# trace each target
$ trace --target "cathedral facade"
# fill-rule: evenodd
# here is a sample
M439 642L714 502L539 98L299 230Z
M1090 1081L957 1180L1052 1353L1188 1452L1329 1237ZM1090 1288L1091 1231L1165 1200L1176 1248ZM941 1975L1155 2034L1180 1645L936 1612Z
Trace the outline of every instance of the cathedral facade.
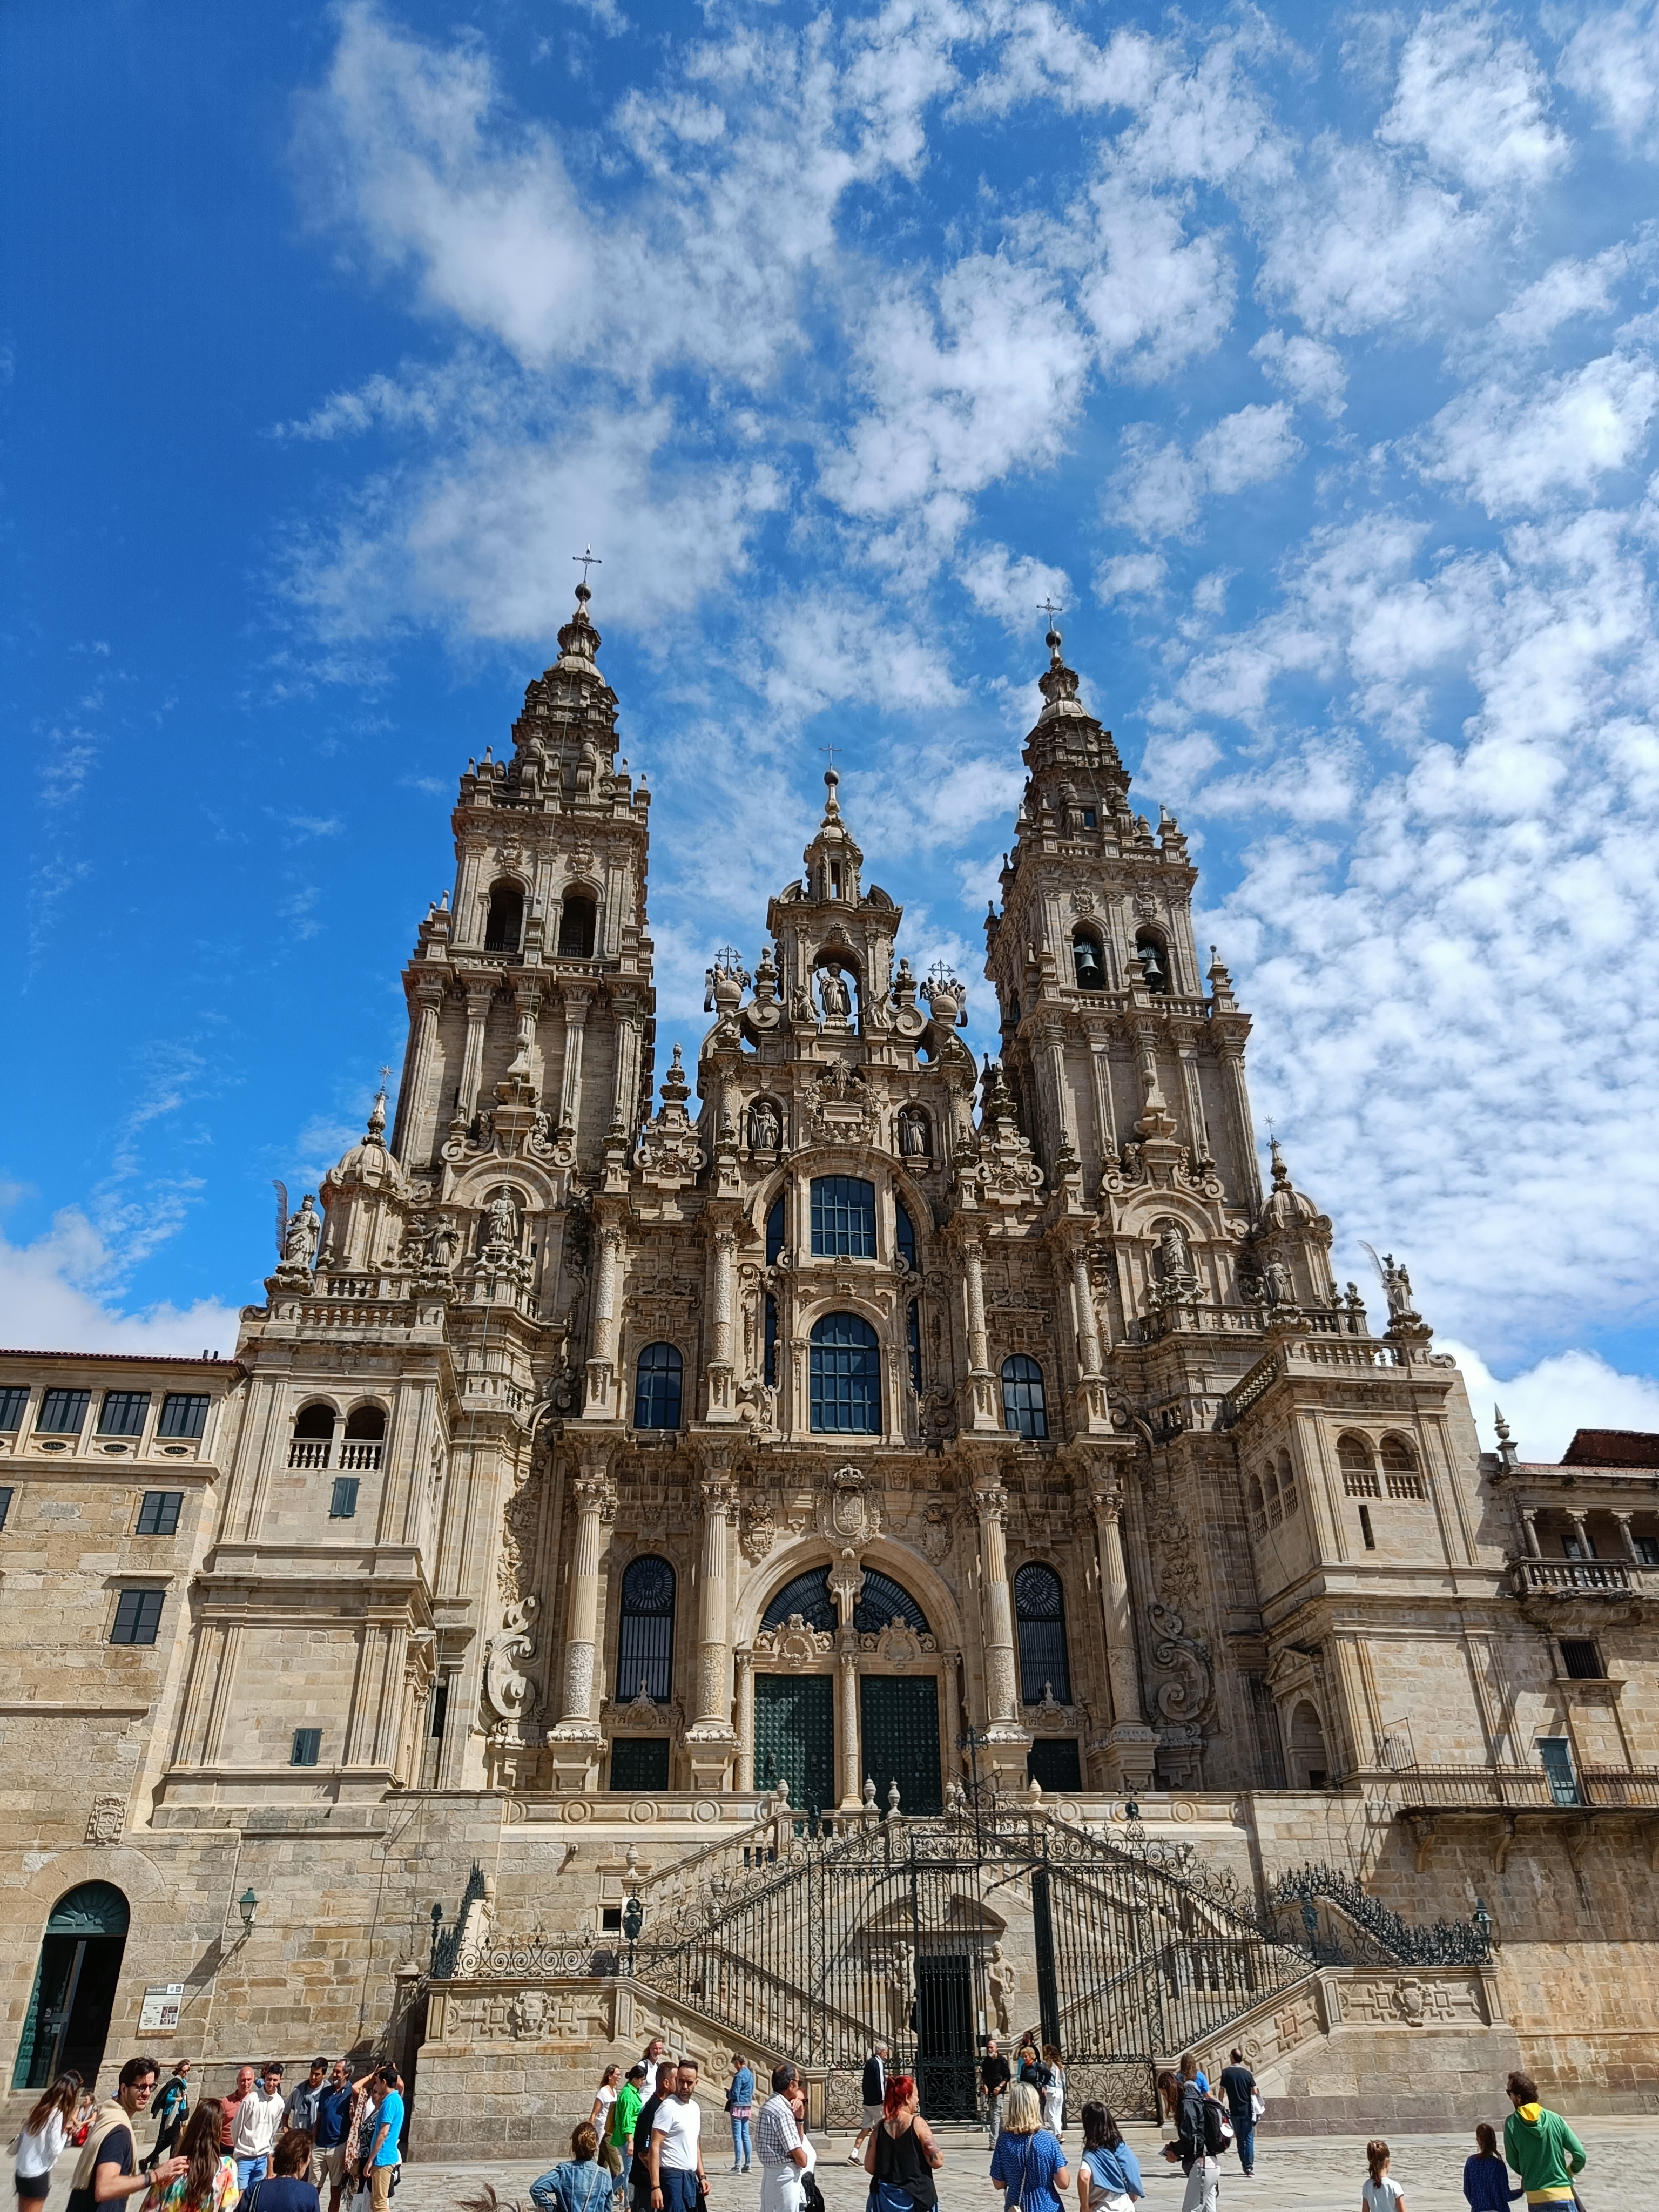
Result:
M1641 1438L1550 1468L1480 1450L1462 1382L1389 1258L1379 1316L1331 1273L1332 1227L1271 1146L1264 1180L1245 1076L1248 1021L1221 958L1194 942L1194 868L1175 819L1151 827L1053 632L1014 837L985 933L1002 1049L981 1068L963 1042L964 979L912 972L894 896L870 880L833 771L802 868L769 902L757 956L714 952L696 1066L676 1047L658 1089L646 790L628 774L585 588L498 761L489 750L460 779L453 890L422 921L406 973L410 1039L397 1099L283 1225L282 1256L230 1361L187 1365L7 1356L4 1579L18 1691L3 1724L40 1786L6 1816L1 1938L14 1953L13 2099L70 2053L148 2039L213 2065L386 2039L423 2068L435 2139L464 2149L494 2065L520 2087L538 2053L547 2082L647 2023L718 2057L722 2037L772 2063L758 2014L622 1965L629 1911L696 1911L702 1885L817 1840L1016 1802L1075 1838L1152 1830L1254 1891L1298 1880L1310 1899L1306 1988L1205 2015L1247 2042L1268 2090L1312 2125L1365 2124L1382 2079L1426 2118L1462 2115L1468 2082L1523 2055L1582 2100L1644 2103L1659 2070L1650 1927L1659 1835L1659 1476ZM1031 1905L975 1920L957 2036L1063 2018L1067 1995ZM924 2035L910 1996L858 2026ZM1413 1942L1427 1923L1475 1929L1465 1951ZM951 1916L883 1964L890 1991ZM1370 1899L1406 1929L1372 1942Z

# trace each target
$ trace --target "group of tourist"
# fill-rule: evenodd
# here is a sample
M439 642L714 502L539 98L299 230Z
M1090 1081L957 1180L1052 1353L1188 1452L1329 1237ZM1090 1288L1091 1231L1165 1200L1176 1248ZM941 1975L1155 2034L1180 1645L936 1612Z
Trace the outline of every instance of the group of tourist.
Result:
M80 2149L65 2212L95 2212L142 2197L131 2212L320 2212L325 2182L331 2212L352 2192L352 2212L387 2212L398 2177L405 2111L401 2077L389 2064L354 2077L346 2061L313 2060L306 2081L284 2096L281 2065L241 2069L233 2094L190 2106L189 2062L181 2060L157 2099L158 2062L137 2057L122 2067L114 2098L100 2105L76 2072L64 2072L33 2106L15 2143L17 2212L41 2212L57 2162L71 2142ZM535 2212L708 2212L698 2063L669 2057L657 2038L634 2066L607 2068L587 2118L573 2130L570 2154L531 2185ZM1066 2150L1065 2075L1057 2049L1024 2037L1011 2061L989 2039L979 2075L993 2146L988 2179L1004 2193L1006 2212L1057 2212L1073 2177ZM1501 2155L1495 2129L1482 2122L1462 2179L1470 2212L1502 2212L1519 2196L1543 2212L1572 2207L1587 2153L1566 2120L1542 2107L1535 2081L1512 2072ZM1255 2172L1255 2128L1264 2110L1254 2076L1237 2048L1213 2088L1193 2054L1157 2078L1161 2106L1175 2132L1163 2155L1186 2177L1181 2212L1218 2212L1221 2156L1236 2150L1243 2175ZM769 2097L757 2111L755 2069L738 2055L725 2093L735 2174L761 2165L761 2212L823 2212L800 2071L787 2062L772 2070ZM937 2172L945 2162L910 2075L888 2072L888 2046L877 2045L863 2069L861 2124L849 2155L870 2177L868 2212L938 2212ZM1106 2105L1084 2102L1077 2178L1078 2212L1130 2212L1147 2194L1139 2160ZM1408 2212L1386 2141L1370 2142L1360 2212ZM148 2157L137 2158L137 2124L153 2100L156 2134Z
M159 2062L140 2056L122 2066L114 2097L103 2105L90 2098L78 2072L65 2072L41 2095L24 2122L15 2145L18 2212L39 2212L49 2192L54 2167L71 2141L79 2149L66 2212L94 2212L137 2197L133 2212L321 2212L321 2189L329 2185L329 2212L338 2212L346 2192L362 2193L368 2212L387 2212L398 2174L405 2108L397 2068L383 2064L355 2079L345 2061L313 2060L306 2081L285 2096L281 2064L242 2068L229 2097L204 2099L191 2110L190 2061L179 2061L158 2099ZM136 2130L153 2100L156 2135L148 2156L139 2160Z

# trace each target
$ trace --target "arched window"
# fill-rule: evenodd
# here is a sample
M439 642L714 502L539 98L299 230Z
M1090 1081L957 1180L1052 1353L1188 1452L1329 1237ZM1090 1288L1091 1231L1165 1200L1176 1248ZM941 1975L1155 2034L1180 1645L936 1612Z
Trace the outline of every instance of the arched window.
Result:
M386 1415L383 1407L373 1404L356 1407L349 1413L345 1425L346 1440L384 1441L386 1427Z
M292 1431L289 1461L289 1468L327 1468L337 1419L332 1407L315 1401L302 1407L295 1418Z
M896 1253L911 1273L917 1271L917 1250L915 1233L911 1218L902 1202L895 1200L895 1228Z
M1279 1496L1284 1517L1288 1519L1295 1516L1298 1509L1298 1498L1295 1475L1288 1454L1281 1451L1278 1455L1277 1467Z
M574 891L567 894L562 905L557 950L559 958L592 958L594 950L597 908L593 897L585 893Z
M768 1213L765 1230L766 1265L769 1267L775 1265L783 1249L785 1240L785 1199L781 1193L774 1201Z
M500 882L494 885L489 892L483 948L488 951L513 952L519 949L522 934L524 897L522 889L511 882Z
M48 1917L14 2069L13 2088L41 2089L71 2067L90 2083L99 2069L106 2045L130 1922L128 1902L120 1890L100 1881L80 1885L60 1898Z
M1426 1493L1413 1449L1407 1440L1398 1435L1386 1435L1381 1441L1379 1454L1387 1495L1393 1498L1422 1498Z
M837 1608L828 1588L828 1568L820 1566L796 1576L775 1594L763 1613L760 1627L768 1632L785 1626L792 1616L799 1614L806 1626L823 1632L834 1632L838 1626Z
M1075 979L1078 988L1091 991L1104 991L1107 980L1100 945L1092 933L1080 927L1074 929L1072 941Z
M1287 1747L1292 1788L1320 1790L1328 1786L1329 1769L1325 1738L1318 1711L1311 1701L1304 1698L1294 1707L1289 1721Z
M679 1349L671 1343L658 1342L645 1346L637 1360L634 1422L635 1430L678 1430L681 1424L683 1362Z
M1258 1538L1266 1534L1267 1524L1266 1503L1262 1485L1258 1476L1252 1476L1249 1482L1249 1500L1252 1531Z
M1381 1496L1380 1486L1369 1443L1360 1436L1349 1431L1338 1439L1337 1450L1339 1467L1342 1474L1345 1495L1371 1499Z
M851 1176L837 1176L813 1178L811 1187L811 1250L814 1256L848 1256L874 1258L877 1255L875 1191L872 1182Z
M1003 1362L1001 1375L1006 1431L1031 1439L1042 1440L1048 1437L1045 1393L1042 1369L1036 1361L1025 1355L1013 1355Z
M844 1312L828 1315L813 1325L810 1339L810 1428L812 1432L878 1434L881 1430L880 1352L876 1331L858 1315Z
M616 1701L630 1704L643 1691L655 1703L666 1704L672 1697L676 1577L670 1562L658 1556L643 1556L632 1561L623 1576L616 1687Z
M1021 1694L1024 1704L1041 1704L1047 1688L1060 1704L1071 1703L1071 1688L1064 1615L1063 1589L1059 1576L1046 1565L1030 1563L1019 1569L1013 1582L1021 1675Z
M1170 973L1167 951L1160 938L1151 930L1143 930L1137 934L1135 948L1149 993L1165 995L1170 990Z
M854 1626L860 1634L878 1633L897 1619L920 1635L930 1633L928 1620L916 1600L896 1579L866 1566L860 1594L854 1605Z

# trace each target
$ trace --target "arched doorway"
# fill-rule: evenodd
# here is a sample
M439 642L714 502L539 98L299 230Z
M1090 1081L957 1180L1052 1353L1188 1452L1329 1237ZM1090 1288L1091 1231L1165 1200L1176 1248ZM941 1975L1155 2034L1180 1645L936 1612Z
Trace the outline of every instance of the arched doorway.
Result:
M94 2081L104 2053L129 1926L129 1906L120 1890L96 1881L78 1886L58 1900L46 1923L33 1990L14 2071L14 2088L40 2088L48 2085L67 2069L74 2068L89 2085Z
M1308 1790L1325 1789L1328 1784L1328 1759L1321 1717L1313 1702L1304 1698L1297 1704L1290 1717L1287 1747L1292 1788Z

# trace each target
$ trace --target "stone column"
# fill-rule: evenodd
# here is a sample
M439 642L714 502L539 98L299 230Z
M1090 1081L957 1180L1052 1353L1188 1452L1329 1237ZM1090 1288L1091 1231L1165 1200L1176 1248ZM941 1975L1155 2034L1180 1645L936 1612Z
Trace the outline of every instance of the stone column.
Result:
M739 1790L754 1789L754 1736L755 1704L753 1652L746 1646L735 1653L738 1747L733 1786Z
M495 987L493 981L485 983L469 983L466 987L467 1029L455 1118L464 1123L470 1123L476 1115L482 1078L485 1028Z
M1244 1187L1238 1195L1253 1216L1260 1212L1262 1196L1242 1048L1227 1043L1222 1046L1221 1057L1226 1079L1232 1092L1236 1138Z
M566 1633L560 1729L578 1726L585 1731L591 1726L597 1639L600 1561L604 1541L603 1530L614 1516L617 1493L603 1470L586 1469L570 1483L570 1495L576 1514L576 1534Z
M1532 1559L1540 1559L1542 1555L1536 1527L1537 1509L1522 1509L1521 1516L1526 1554Z
M618 1282L623 1238L620 1224L603 1222L599 1228L593 1281L590 1354L586 1364L586 1394L584 1419L619 1420L622 1415L616 1368L618 1328Z
M735 1488L729 1477L722 1473L702 1481L703 1533L700 1578L699 1633L695 1722L687 1733L695 1790L725 1790L738 1740L731 1723L731 1664L726 1564L729 1517L735 1506Z
M856 1651L843 1648L839 1655L837 1663L840 1751L840 1809L843 1812L855 1811L861 1802L860 1753L860 1718L859 1662Z
M1613 1516L1619 1527L1622 1547L1626 1561L1633 1565L1640 1565L1639 1558L1632 1530L1632 1512L1616 1510Z
M708 1383L705 1418L710 1422L730 1422L737 1417L734 1399L734 1328L736 1301L736 1261L737 1239L734 1230L721 1228L714 1234L714 1276L711 1320L711 1355L707 1370Z
M991 1745L1009 1747L1000 1756L994 1747L990 1758L1003 1787L1019 1786L1024 1778L1024 1750L1031 1740L1020 1718L1013 1607L1008 1579L1005 1527L1008 1495L994 1475L980 1477L974 1482L973 1500L978 1522L980 1559L982 1588L987 1717L986 1737Z
M416 985L403 1078L400 1086L392 1149L400 1163L413 1147L426 1156L422 1133L427 1093L436 1052L441 1011L446 986L439 976L422 978Z
M966 1300L966 1316L969 1346L971 1407L970 1425L975 1431L995 1430L1000 1426L994 1377L989 1371L983 1288L981 1249L976 1236L965 1238L963 1248Z
M1045 1056L1054 1102L1056 1151L1077 1152L1077 1140L1066 1073L1063 1033L1058 1023L1046 1025L1043 1034Z
M1122 1492L1115 1479L1102 1478L1095 1481L1090 1495L1096 1529L1104 1643L1114 1722L1106 1739L1107 1762L1112 1787L1143 1790L1152 1783L1157 1741L1156 1731L1146 1725L1133 1638L1127 1571L1121 1536Z
M632 1139L638 1119L638 1076L641 1029L639 1015L632 1001L622 1001L615 1007L615 1064L611 1127Z
M1586 1561L1593 1556L1592 1548L1587 1528L1586 1516L1583 1511L1569 1510L1566 1516L1572 1524L1580 1561Z
M1079 1370L1085 1377L1098 1376L1102 1367L1102 1350L1092 1296L1086 1247L1080 1243L1074 1246L1072 1255L1073 1281L1078 1316L1078 1346Z
M562 991L565 1024L565 1034L558 1133L574 1139L577 1134L580 1115L581 1073L585 1027L592 996L592 990L567 987Z

